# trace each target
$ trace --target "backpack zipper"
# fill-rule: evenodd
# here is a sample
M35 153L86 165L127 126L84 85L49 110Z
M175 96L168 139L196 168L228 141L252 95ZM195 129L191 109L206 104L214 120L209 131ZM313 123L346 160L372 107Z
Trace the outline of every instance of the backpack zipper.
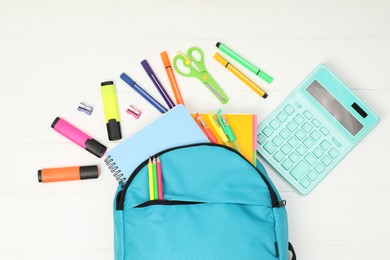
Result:
M278 200L276 193L273 189L267 178L263 175L264 174L260 171L242 155L239 152L232 148L224 145L211 143L196 143L198 144L193 144L175 147L164 150L152 156L160 156L170 151L185 148L205 145L208 146L215 146L223 148L231 151L237 154L251 165L260 175L267 186L269 190L272 204L272 207L282 207L286 205L285 200L279 201ZM116 200L116 210L123 210L124 206L124 201L127 190L132 181L141 169L148 163L148 159L144 160L132 173L120 192L118 192Z
M147 201L136 206L133 208L141 208L158 205L170 206L179 205L189 205L198 204L202 204L205 202L187 201L169 200L149 200L151 201Z

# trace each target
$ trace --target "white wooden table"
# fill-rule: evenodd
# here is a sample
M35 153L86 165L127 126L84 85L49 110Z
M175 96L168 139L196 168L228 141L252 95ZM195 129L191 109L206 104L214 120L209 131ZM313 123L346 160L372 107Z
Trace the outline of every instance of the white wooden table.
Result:
M299 260L360 259L389 259L390 241L390 172L389 168L390 126L389 114L390 88L389 78L390 44L390 1L307 1L204 1L110 1L106 0L92 1L51 1L1 0L0 5L0 79L0 259L9 260L31 259L50 260L100 260L113 259L113 233L112 200L116 188L115 181L101 160L82 150L52 130L50 126L55 117L60 116L70 121L110 147L118 143L107 141L100 91L100 81L114 80L117 87L123 137L127 138L158 117L159 113L119 79L120 72L128 72L142 86L158 98L158 94L139 63L146 57L164 85L169 85L159 54L166 49L171 57L179 50L183 51L192 46L197 46L205 50L206 66L230 97L230 102L222 107L225 112L256 113L261 121L320 63L325 63L349 85L381 118L381 122L331 173L309 196L300 196L266 164L270 176L287 202L290 230L290 241L294 243ZM269 92L266 101L256 95L212 58L216 41L223 41L276 78L270 86L250 75ZM43 167L99 164L102 170L101 178L95 180L46 184L38 183L37 170ZM192 112L215 111L222 106L197 80L176 76L188 109ZM124 112L129 104L135 104L143 110L141 118L136 120ZM95 107L91 117L76 110L81 100Z

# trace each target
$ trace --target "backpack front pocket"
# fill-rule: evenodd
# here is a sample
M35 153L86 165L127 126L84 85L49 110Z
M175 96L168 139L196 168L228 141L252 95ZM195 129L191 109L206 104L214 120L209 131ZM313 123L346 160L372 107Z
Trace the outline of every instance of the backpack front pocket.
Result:
M274 222L272 209L264 206L247 205L230 203L205 203L176 201L172 202L162 201L154 201L150 204L123 210L123 225L125 237L125 260L140 259L146 260L151 259L190 259L211 259L215 260L242 259L264 259L268 260L277 259L274 245L275 237L273 226Z

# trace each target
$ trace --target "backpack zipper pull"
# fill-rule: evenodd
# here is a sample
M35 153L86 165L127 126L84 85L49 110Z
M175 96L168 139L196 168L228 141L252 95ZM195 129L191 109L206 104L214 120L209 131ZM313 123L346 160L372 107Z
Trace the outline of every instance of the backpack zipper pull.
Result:
M277 201L273 206L273 207L277 207L278 208L286 206L286 200L280 200L282 201Z

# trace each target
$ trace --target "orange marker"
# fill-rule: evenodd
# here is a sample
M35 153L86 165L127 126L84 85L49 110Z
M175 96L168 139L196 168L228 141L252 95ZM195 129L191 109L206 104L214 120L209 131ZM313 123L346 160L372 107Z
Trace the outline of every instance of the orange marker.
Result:
M215 136L211 130L206 124L201 117L199 113L196 113L195 118L195 120L196 122L205 134L212 143L217 143L218 141L218 140Z
M61 181L80 180L98 178L99 174L98 165L92 165L90 166L79 166L71 167L53 168L49 168L38 170L38 182L56 182Z
M165 51L160 54L165 68L175 97L177 105L178 104L183 104L184 106L184 102L180 92L180 90L176 81L168 56L166 51Z

